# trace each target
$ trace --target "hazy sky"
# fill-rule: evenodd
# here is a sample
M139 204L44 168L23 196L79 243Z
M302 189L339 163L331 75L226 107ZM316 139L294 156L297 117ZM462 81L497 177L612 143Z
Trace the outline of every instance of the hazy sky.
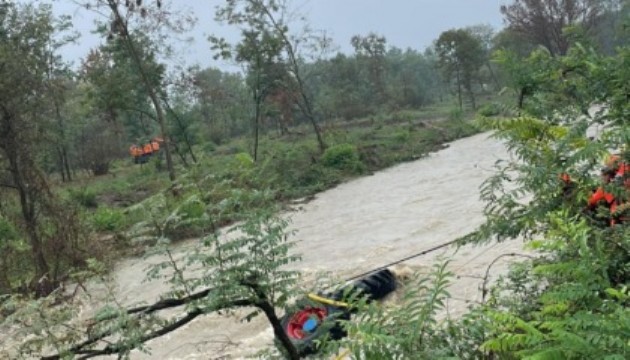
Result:
M499 8L501 4L509 3L509 0L294 0L294 4L307 16L312 28L326 30L341 52L351 53L350 37L357 34L364 35L373 32L386 37L388 45L405 49L409 47L422 51L436 39L440 33L449 29L487 23L496 29L503 27ZM203 66L226 66L212 60L212 53L206 39L209 34L213 34L236 40L238 36L238 30L218 25L214 20L214 8L225 0L171 0L172 7L191 10L198 19L195 31L191 35L196 40L191 44L181 44L179 52L187 66L197 63ZM77 45L68 46L63 50L65 58L78 64L90 48L97 46L101 40L90 33L94 27L92 13L79 8L70 0L54 0L55 13L72 15L76 29L83 34ZM39 0L46 3L51 1Z

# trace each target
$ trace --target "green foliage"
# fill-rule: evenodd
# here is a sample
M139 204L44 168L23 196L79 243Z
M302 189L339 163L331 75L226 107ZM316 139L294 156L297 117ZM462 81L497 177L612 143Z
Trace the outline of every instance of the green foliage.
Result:
M237 166L243 169L250 169L254 166L254 161L250 155L246 153L239 153L234 156L234 159Z
M267 154L256 173L256 177L261 183L273 188L279 198L299 198L328 188L342 181L344 175L339 171L313 161L319 156L317 148L310 143L297 146L290 143L265 143Z
M476 106L476 102L474 94L473 83L477 77L481 66L486 62L486 54L482 46L481 40L469 30L463 29L453 29L441 33L435 43L435 47L439 60L439 66L448 80L453 83L459 98L459 107L463 110L462 97L462 93L464 89L470 98L473 110Z
M449 114L449 120L457 122L461 122L463 120L464 114L463 110L458 108L452 108Z
M276 309L284 307L289 299L294 295L294 289L298 279L298 273L284 268L289 264L300 259L298 255L288 254L293 245L288 239L286 228L289 224L288 220L277 218L261 211L240 217L244 221L233 228L223 231L209 227L211 231L201 238L197 249L189 253L184 261L176 265L169 254L166 261L153 265L148 273L148 278L165 278L173 285L171 291L164 295L176 297L209 288L216 289L190 306L204 309L205 313L219 310L230 311L247 303L257 308L264 301ZM184 276L187 268L200 268L200 272L194 276ZM248 319L259 314L258 310L246 316ZM157 248L158 252L170 252L165 248ZM223 208L222 203L216 207ZM206 219L208 223L212 220Z
M501 107L499 104L495 103L489 103L491 104L486 104L479 108L478 112L477 113L482 116L487 117L491 117L499 115L501 112Z
M92 189L88 187L83 187L85 188L71 189L69 190L70 198L82 206L86 208L94 208L98 207L98 203L97 196L96 192Z
M126 219L124 214L121 210L104 207L101 207L95 211L91 218L94 227L96 231L117 232L123 229L126 223Z
M356 317L344 323L344 327L348 332L348 337L343 339L336 343L328 345L329 351L336 352L341 348L350 350L353 358L370 359L438 358L449 356L448 345L441 332L436 313L444 309L446 299L450 296L446 288L452 275L446 268L448 263L436 264L428 277L417 276L404 287L404 292L398 304L390 306L373 303L367 304L363 301L354 301L357 308Z
M299 260L299 256L290 253L293 244L288 241L288 220L275 217L264 211L257 211L240 216L242 223L221 232L213 224L213 219L201 216L197 218L200 224L204 223L207 232L199 241L195 250L184 254L183 260L176 260L166 245L168 240L161 237L150 253L163 255L164 260L153 264L147 272L147 279L163 279L172 285L171 290L161 295L171 303L181 301L184 306L178 309L183 317L200 315L219 311L223 314L244 306L249 306L263 310L268 317L277 310L285 306L294 295L294 288L299 278L297 272L285 268L293 262ZM135 348L145 352L148 348L144 343L166 328L178 326L179 318L173 318L171 314L160 314L159 309L140 311L130 311L122 306L106 277L102 264L89 260L88 268L81 276L92 276L94 281L103 280L101 296L105 295L107 304L97 310L90 320L89 339L83 338L86 334L74 326L64 326L72 323L76 312L72 303L53 304L58 300L54 296L34 301L12 297L2 303L2 312L11 314L2 325L19 325L13 333L15 344L10 353L1 354L13 359L18 354L42 354L54 351L63 357L73 357L85 352L105 354L110 350L124 358ZM186 213L198 199L191 197L176 211L186 216L172 215L168 221L176 223L190 220L197 210ZM222 211L223 203L204 207L205 212L214 214ZM108 337L105 346L90 339ZM247 318L257 315L261 311L256 311Z
M629 350L630 320L627 285L630 278L630 228L626 222L610 226L610 213L606 214L603 223L587 207L587 200L596 186L603 186L615 195L620 203L628 202L628 189L619 183L601 184L596 176L606 155L611 151L622 149L630 143L626 117L628 108L628 101L619 101L619 93L623 92L629 79L627 69L616 68L627 61L629 53L624 49L614 58L605 58L576 44L566 57L552 58L543 52L533 53L525 63L529 71L519 66L512 68L516 83L527 91L528 100L522 107L530 111L511 119L483 119L483 123L495 131L496 136L503 140L513 155L513 160L496 163L499 171L482 186L481 194L487 205L485 210L487 221L477 232L465 239L476 242L521 237L530 240L529 246L542 255L537 259L523 264L493 290L488 305L481 311L487 320L482 349L503 358L552 359L626 358ZM595 142L587 140L587 128L606 123ZM559 177L563 173L569 174L572 184L570 190L564 189ZM594 104L604 104L606 111L596 110Z
M329 167L353 173L359 173L364 170L364 165L361 163L358 152L356 147L350 144L340 144L329 147L324 153L321 160L323 165Z
M586 1L572 2L553 0L548 1L516 1L501 7L501 12L510 31L522 35L520 40L535 46L545 47L546 51L556 56L565 56L569 47L573 44L570 34L578 29L585 34L593 34L594 30L605 18L606 10L617 10L622 2L594 0ZM556 36L549 36L552 32Z
M15 289L16 285L22 283L31 276L31 264L22 260L29 256L30 248L25 239L13 222L7 218L0 214L0 252L4 255L0 259L0 271L3 271L0 275L0 294L9 294Z
M19 236L18 232L13 225L13 224L6 219L4 217L0 216L0 238L6 241L10 241L19 238Z
M252 2L229 1L222 13L226 20L245 23L262 32L246 32L235 56L248 64L247 77L211 69L189 71L191 79L174 85L178 100L169 115L171 140L179 146L195 145L213 154L192 165L176 184L160 176L161 161L156 158L143 167L119 167L114 178L96 180L94 186L69 190L71 200L89 209L105 202L89 219L97 231L121 232L131 225L127 235L137 244L156 244L167 260L155 266L148 275L167 279L174 286L165 296L179 301L197 290L220 289L185 303L185 316L249 305L260 308L266 301L275 308L285 307L299 277L286 266L296 260L286 236L287 221L270 216L277 201L312 194L359 174L423 156L448 141L477 132L461 108L455 110L425 107L448 95L442 78L433 70L438 60L453 84L465 89L473 102L487 50L471 30L446 31L436 44L437 54L386 47L386 39L374 34L352 38L357 53L311 62L291 52L299 42L325 51L327 43L310 43L316 36L292 38L285 23L262 17L261 3L274 13L284 9L278 1ZM420 279L411 286L400 307L386 308L359 303L362 317L346 324L352 336L342 342L358 358L478 358L495 355L504 358L621 358L628 354L628 226L601 227L583 207L594 185L600 158L610 149L629 144L628 122L629 49L622 49L615 58L604 58L586 47L574 45L567 57L555 57L538 50L525 60L503 51L496 55L519 98L519 115L512 119L481 119L505 142L516 158L496 164L502 168L482 188L488 222L466 240L477 242L523 236L543 257L515 268L491 293L487 304L458 321L437 322L436 312L442 308L448 276L444 266L436 267L432 280ZM12 11L1 14L5 38L0 53L6 75L1 82L3 104L11 106L1 120L18 119L26 156L34 150L33 163L52 163L60 151L58 169L66 163L106 171L110 160L124 156L126 143L158 131L151 119L157 107L149 104L147 89L161 88L166 70L157 61L158 44L132 30L133 40L148 78L144 84L123 42L117 37L87 57L78 80L58 64L48 49L58 46L48 10L28 7L23 16ZM85 333L69 321L77 310L53 297L35 301L7 300L11 312L21 309L8 321L19 325L28 344L22 350L29 355L56 348L64 357L68 348L84 340ZM33 233L44 243L43 254L55 276L63 276L67 266L83 266L89 247L74 251L80 242L77 219L53 202L32 202L38 222ZM92 339L104 334L121 358L142 344L155 329L174 324L172 318L147 312L128 314L107 289L111 304L98 311L88 337ZM20 259L33 258L13 197L1 193L0 246L5 256L0 263L2 291L33 276L33 267ZM299 137L306 117L324 119L331 146L322 154ZM257 108L263 150L252 159L243 140L228 143L235 136L247 133L251 126L249 109ZM201 235L200 248L179 263L165 246L173 240ZM281 118L264 99L280 88L288 104ZM577 185L571 195L561 193L557 179L561 172L568 172ZM584 129L594 124L607 124L601 142L588 142ZM503 110L493 102L479 110L482 117L497 117ZM55 140L41 152L39 133L48 133ZM12 145L5 148L0 161L7 166ZM595 115L587 113L595 102L605 108ZM620 186L610 185L611 191L624 196ZM212 139L213 143L197 144L200 139ZM293 118L299 107L305 116ZM219 230L228 224L238 224L229 230ZM258 104L251 103L254 89Z

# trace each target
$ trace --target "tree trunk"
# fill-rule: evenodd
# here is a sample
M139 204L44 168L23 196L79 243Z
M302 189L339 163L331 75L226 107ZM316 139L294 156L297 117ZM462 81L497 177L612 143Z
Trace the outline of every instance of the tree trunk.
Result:
M150 82L142 61L142 60L136 50L125 22L122 18L118 10L118 6L116 0L108 0L108 4L114 15L116 23L121 27L120 33L124 41L128 48L130 54L137 66L143 82L156 112L158 121L160 128L161 136L164 140L164 146L169 177L171 181L176 181L176 176L171 155L170 148L163 109L155 90Z
M11 294L13 291L9 277L8 278L9 270L8 268L3 262L0 268L0 295ZM2 301L3 300L0 300L0 305Z
M522 109L524 104L524 102L526 95L526 88L524 87L522 87L519 92L517 107L518 105L518 109Z
M253 290L257 297L256 306L265 313L266 316L272 326L276 338L287 352L287 354L291 360L298 360L301 358L295 346L291 341L283 328L280 320L276 314L274 308L267 298L267 294L264 293L256 283L244 282L243 284L247 286Z
M463 111L462 91L462 89L460 75L459 70L456 71L457 80L457 84L458 102L460 111Z
M57 146L58 165L59 171L61 175L62 178L62 182L66 183L66 176L63 158L62 152L60 148L58 147Z
M190 141L189 137L185 130L186 130L180 118L177 113L173 110L168 101L165 98L164 101L167 107L167 110L169 110L175 119L176 123L183 135L183 139L186 145L188 153L190 154L193 163L197 163L197 159L192 149L192 145ZM188 165L184 159L185 166L188 167ZM180 159L182 157L180 153ZM176 146L176 144L173 145ZM178 151L180 150L175 150Z
M298 104L303 113L312 125L316 136L319 148L322 153L325 151L326 147L321 134L321 130L314 115L312 105L306 93L306 89L300 74L300 68L299 63L291 42L287 37L284 29L276 20L267 7L263 7L263 10L278 33L282 38L293 70L293 74L297 82L303 104L298 100Z
M172 159L171 155L170 148L168 133L166 129L166 123L162 107L156 95L154 90L150 84L146 75L143 71L143 78L148 89L149 95L152 101L157 113L158 121L160 126L161 136L164 140L164 144L167 167L169 174L169 178L172 182L176 180L176 176ZM138 60L138 65L142 67L139 57L135 56ZM133 46L129 39L128 41L133 48Z
M31 285L38 296L47 296L53 289L53 283L49 276L49 267L44 254L43 245L37 229L37 202L42 200L38 196L46 196L41 194L42 189L35 178L35 169L29 154L14 128L18 121L5 111L3 118L1 136L0 146L4 151L9 164L8 170L12 177L14 187L18 193L24 226L31 249L31 254L35 271L35 276Z
M495 86L495 88L497 91L500 87L500 85L495 73L490 62L488 61L486 61L486 66L488 69L491 75L491 77Z
M287 352L291 360L298 360L301 358L295 347L287 335L282 326L281 322L277 316L274 309L268 301L264 300L260 300L257 305L265 314L272 326L276 339L278 339L284 348Z
M472 108L474 110L476 110L476 101L473 89L472 84L470 80L468 80L465 85L466 90L470 99Z
M72 175L70 170L68 158L67 153L65 146L62 145L57 147L58 163L59 171L62 177L62 182L72 182Z
M257 162L258 156L259 137L260 115L261 111L260 111L262 99L258 95L254 95L255 99L255 105L254 128L254 141L253 156L254 162Z
M69 161L68 159L67 150L65 146L62 146L62 154L64 165L65 170L66 174L66 177L70 183L72 180L72 175L70 169Z
M58 147L59 154L60 158L60 171L62 175L63 182L72 181L72 178L69 169L69 167L66 146L65 139L66 141L65 132L65 128L63 118L60 110L60 106L55 97L54 102L55 112L60 133L61 139L61 143ZM65 170L65 175L63 174Z
M49 267L44 254L42 242L37 230L36 197L35 191L37 186L27 182L19 164L19 156L15 151L9 150L7 153L10 165L10 169L16 189L18 192L24 224L31 249L31 253L35 270L35 276L31 285L38 296L46 296L53 290L52 285L52 279L49 278Z
M173 145L175 152L177 153L185 167L189 168L189 165L184 154L181 152L176 142L174 142Z

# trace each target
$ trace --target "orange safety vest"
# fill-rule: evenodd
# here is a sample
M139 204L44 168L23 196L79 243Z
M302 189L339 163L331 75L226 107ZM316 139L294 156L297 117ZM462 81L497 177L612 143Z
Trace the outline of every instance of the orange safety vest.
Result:
M622 205L625 207L627 203L619 203L619 201L615 199L614 195L605 191L601 186L588 200L588 205L590 209L594 208L603 201L608 206L610 213L610 225L613 226L620 223L626 223L630 222L630 216L628 213L629 210L619 211Z
M142 155L142 150L139 146L135 145L132 145L129 151L131 156L136 157Z
M149 144L145 144L143 148L144 155L145 154L151 154L153 151L153 149L150 143Z
M607 205L611 206L612 203L613 205L615 199L613 194L607 192L602 188L604 187L599 187L591 196L588 201L588 206L591 208L595 207L596 205L602 201L605 201Z

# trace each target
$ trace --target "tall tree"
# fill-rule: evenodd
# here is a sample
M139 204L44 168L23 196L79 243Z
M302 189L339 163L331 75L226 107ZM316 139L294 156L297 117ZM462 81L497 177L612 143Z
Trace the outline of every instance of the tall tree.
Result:
M590 33L595 27L607 7L618 6L618 0L515 0L512 4L501 6L501 12L510 29L524 36L533 43L544 46L553 56L566 54L570 44L565 28L572 26L580 26L585 32Z
M322 152L326 148L315 112L314 98L308 87L304 72L305 55L317 56L328 49L330 40L325 36L321 36L308 28L304 28L301 34L293 34L289 31L290 13L290 0L227 0L225 5L217 10L217 19L232 24L240 25L247 24L257 24L259 29L265 29L282 43L283 55L286 60L287 69L290 73L293 80L285 86L295 86L299 95L297 104L304 115L311 124L315 133L319 147ZM223 39L213 39L219 48L223 48L227 45Z
M254 117L254 142L253 157L256 162L258 158L258 149L261 117L263 112L262 108L265 100L270 94L277 82L281 77L281 72L284 71L284 67L280 65L280 55L282 47L282 43L273 34L266 31L245 32L244 40L238 48L237 60L248 62L248 75L247 82L252 90L252 94L255 106Z
M101 28L108 39L118 40L123 44L128 56L134 65L152 105L163 138L168 172L171 180L175 180L176 175L172 159L165 113L161 98L164 92L161 83L154 78L139 47L138 38L142 34L147 36L152 33L160 33L160 36L169 36L163 31L174 32L185 31L186 21L174 21L173 13L162 9L162 1L156 0L151 2L138 0L134 1L110 0L83 0L82 4L85 8L100 11L106 10L109 18L107 29ZM164 50L168 50L166 45L163 45Z
M269 96L273 88L278 86L278 82L282 77L282 72L286 70L281 64L282 60L281 56L283 45L282 40L276 36L276 32L265 26L265 22L255 21L247 21L247 28L242 31L242 39L231 52L224 46L221 53L224 58L232 58L238 63L243 64L247 72L246 82L250 89L254 105L253 126L254 139L253 156L255 162L258 158L258 149L261 121L265 99Z
M380 36L374 33L371 33L366 36L354 35L351 39L351 44L355 50L356 55L359 60L366 62L368 77L370 80L372 91L377 95L371 97L376 101L382 104L387 101L387 97L385 85L386 63L385 59L387 42L385 36Z
M91 51L82 63L80 75L87 84L87 99L92 110L89 113L91 129L102 129L107 136L97 139L93 138L89 145L94 151L86 154L89 161L82 163L99 175L108 171L108 165L110 161L121 156L121 150L127 148L128 141L143 142L160 132L159 123L155 114L154 107L135 62L129 55L127 46L120 38L112 37L107 43ZM146 37L141 34L135 34L134 38L136 50L143 63L144 68L154 88L161 88L165 71L165 67L157 62L155 45ZM95 119L101 120L102 124L96 124ZM83 138L90 138L90 134L86 133ZM165 105L166 99L160 99Z
M127 20L122 16L118 0L107 0L107 5L111 11L113 17L111 25L111 35L120 37L120 38L126 46L130 56L133 60L137 68L147 92L155 110L162 137L164 140L164 146L169 177L173 182L176 178L175 171L171 155L171 151L168 136L165 113L162 106L159 96L161 89L152 80L145 64L137 48L134 37L130 33ZM134 7L132 1L126 1L127 16L136 13L146 17L147 9L142 7L142 1L137 1L137 6ZM159 0L156 4L158 8L162 6Z
M51 139L58 157L58 170L62 176L62 181L71 181L72 178L69 154L69 131L67 121L67 117L64 113L64 108L70 91L74 84L73 74L68 65L64 63L61 57L58 53L59 48L67 42L66 40L58 41L51 37L48 41L49 53L47 73L47 85L53 112L50 117L53 121L54 125L52 126L54 135ZM59 31L64 31L70 29L71 25L68 19L64 18L58 25Z
M318 111L324 113L326 117L332 119L337 118L350 119L367 115L372 111L368 97L366 94L370 88L368 77L362 76L360 67L355 58L339 53L331 59L325 61L321 61L310 66L316 66L321 69L311 71L322 75L315 78L320 81L315 83L315 88L314 92L317 97L317 101Z
M54 195L50 190L46 179L37 162L46 127L46 114L50 113L50 59L53 55L49 40L57 34L50 5L18 5L11 3L1 3L0 8L0 158L1 172L7 175L0 185L1 195L8 190L16 195L21 218L16 227L22 230L28 243L32 258L31 288L39 295L47 295L53 290L60 274L58 266L60 257L70 255L72 250L68 244L77 240L65 230L75 222L70 210L60 208ZM23 279L26 274L19 274Z
M214 68L202 69L194 68L189 70L189 74L177 85L178 92L191 91L190 95L194 102L193 113L203 125L203 135L211 140L218 145L228 137L242 134L249 129L249 124L244 123L242 119L247 119L252 100L244 79L240 73L226 73Z
M414 50L410 49L403 51L397 48L391 48L386 55L386 59L388 83L387 82L390 104L395 108L416 108L421 107L430 103L439 97L440 92L442 91L438 73L434 70L435 66L433 59Z
M470 34L478 39L480 43L481 47L483 51L483 62L485 67L489 73L489 80L487 76L485 81L492 81L497 89L500 87L499 83L493 67L490 61L491 55L493 48L493 40L495 37L494 29L489 25L483 25L479 24L481 25L476 25L467 27L466 29Z
M447 78L454 79L457 90L458 100L460 109L463 109L462 93L465 90L469 97L471 102L472 108L476 108L476 103L473 88L473 84L480 67L484 64L483 50L480 41L464 29L454 29L442 33L434 45L439 58L439 63Z

